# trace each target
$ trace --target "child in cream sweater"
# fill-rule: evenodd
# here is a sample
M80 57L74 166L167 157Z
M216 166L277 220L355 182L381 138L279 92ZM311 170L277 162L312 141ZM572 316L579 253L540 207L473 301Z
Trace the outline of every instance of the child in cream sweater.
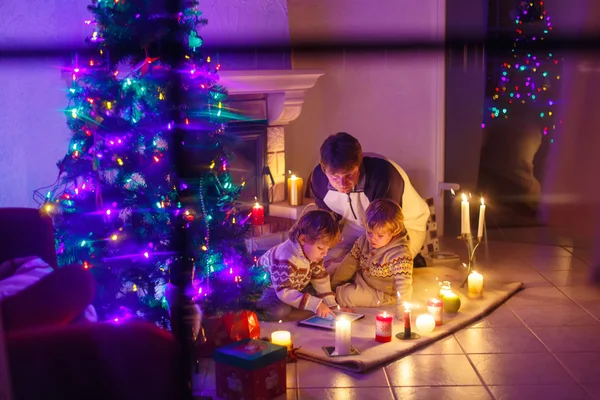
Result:
M341 307L376 307L380 305L395 304L397 317L402 319L403 303L410 300L412 293L412 283L413 259L409 244L409 239L404 226L402 208L394 201L387 199L379 199L372 202L367 209L365 215L366 233L357 239L352 248L337 268L332 278L331 285L336 291L336 299Z

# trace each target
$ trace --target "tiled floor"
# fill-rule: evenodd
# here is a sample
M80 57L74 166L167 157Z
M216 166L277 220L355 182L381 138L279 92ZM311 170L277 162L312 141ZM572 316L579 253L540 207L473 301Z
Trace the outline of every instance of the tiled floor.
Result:
M588 285L587 276L592 256L591 251L559 247L493 242L482 246L478 252L478 269L489 279L524 282L526 289L516 295L489 316L468 328L411 355L366 374L352 374L302 360L295 364L288 364L287 399L375 399L379 400L390 399L505 399L509 400L560 399L571 400L600 398L600 288ZM213 361L204 360L204 379L197 391L215 397ZM444 241L444 248L461 252L460 243Z

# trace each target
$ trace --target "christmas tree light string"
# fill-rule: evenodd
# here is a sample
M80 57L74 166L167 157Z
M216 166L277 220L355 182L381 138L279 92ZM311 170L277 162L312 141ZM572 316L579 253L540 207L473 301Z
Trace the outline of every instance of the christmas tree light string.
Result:
M217 84L219 66L200 53L202 42L195 29L206 23L197 9L197 2L176 16L181 37L187 38L186 69L177 71L182 78L187 101L183 110L185 127L191 135L190 149L199 148L211 154L212 163L197 178L201 183L197 186L176 176L169 152L175 122L164 118L169 115L171 94L176 89L168 79L171 68L161 57L161 25L170 16L161 14L153 3L142 0L99 1L88 7L95 17L85 22L94 30L88 40L95 53L85 62L75 57L73 66L68 70L73 79L67 93L69 104L64 111L72 134L67 153L59 163L59 178L44 196L39 190L33 196L40 201L41 211L53 216L59 265L78 263L93 272L99 288L95 304L101 319L120 323L130 318L141 318L169 328L168 305L163 291L169 279L170 266L177 255L172 248L173 229L181 218L194 238L194 257L195 274L203 286L189 289L204 295L194 297L208 315L251 307L265 284L264 271L253 264L244 244L248 214L235 203L244 185L234 183L227 167L229 155L224 148L224 125L229 118L237 118L226 106L226 90ZM198 188L191 206L183 210L179 196L187 186Z
M496 120L503 120L518 112L525 112L539 119L544 138L556 129L554 108L556 104L555 98L556 92L553 87L556 81L560 80L559 67L559 58L552 51L545 54L534 54L533 48L536 41L543 41L552 33L553 29L550 16L546 13L544 1L520 1L518 8L518 13L515 17L515 41L511 50L513 62L503 62L500 67L500 78L492 96L493 103L485 117L483 127ZM530 33L533 29L537 33ZM551 136L550 143L554 142Z

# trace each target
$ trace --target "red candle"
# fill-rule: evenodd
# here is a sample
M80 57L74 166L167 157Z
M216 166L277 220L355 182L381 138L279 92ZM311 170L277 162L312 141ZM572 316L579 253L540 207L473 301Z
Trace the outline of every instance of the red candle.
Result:
M436 326L441 326L443 323L443 301L439 299L433 298L428 301L427 306L427 313L433 316L435 321Z
M404 313L404 338L406 339L410 339L412 335L411 328L411 313L409 304L405 302L404 305L405 308Z
M393 315L386 313L388 312L384 312L377 315L376 318L376 341L385 343L386 342L390 342L392 337L392 331Z
M264 207L257 202L253 207L252 210L252 224L255 225L263 225L264 223Z

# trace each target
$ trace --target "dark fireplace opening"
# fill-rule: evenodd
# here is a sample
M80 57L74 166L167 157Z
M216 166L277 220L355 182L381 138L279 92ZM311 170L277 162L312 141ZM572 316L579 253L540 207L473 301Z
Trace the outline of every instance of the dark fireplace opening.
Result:
M227 150L231 151L233 156L229 163L228 168L235 183L246 182L239 199L243 207L251 207L256 200L268 209L268 187L269 177L267 167L267 121L254 121L250 122L237 122L229 123L227 127L228 133L236 137L235 142L227 146Z

